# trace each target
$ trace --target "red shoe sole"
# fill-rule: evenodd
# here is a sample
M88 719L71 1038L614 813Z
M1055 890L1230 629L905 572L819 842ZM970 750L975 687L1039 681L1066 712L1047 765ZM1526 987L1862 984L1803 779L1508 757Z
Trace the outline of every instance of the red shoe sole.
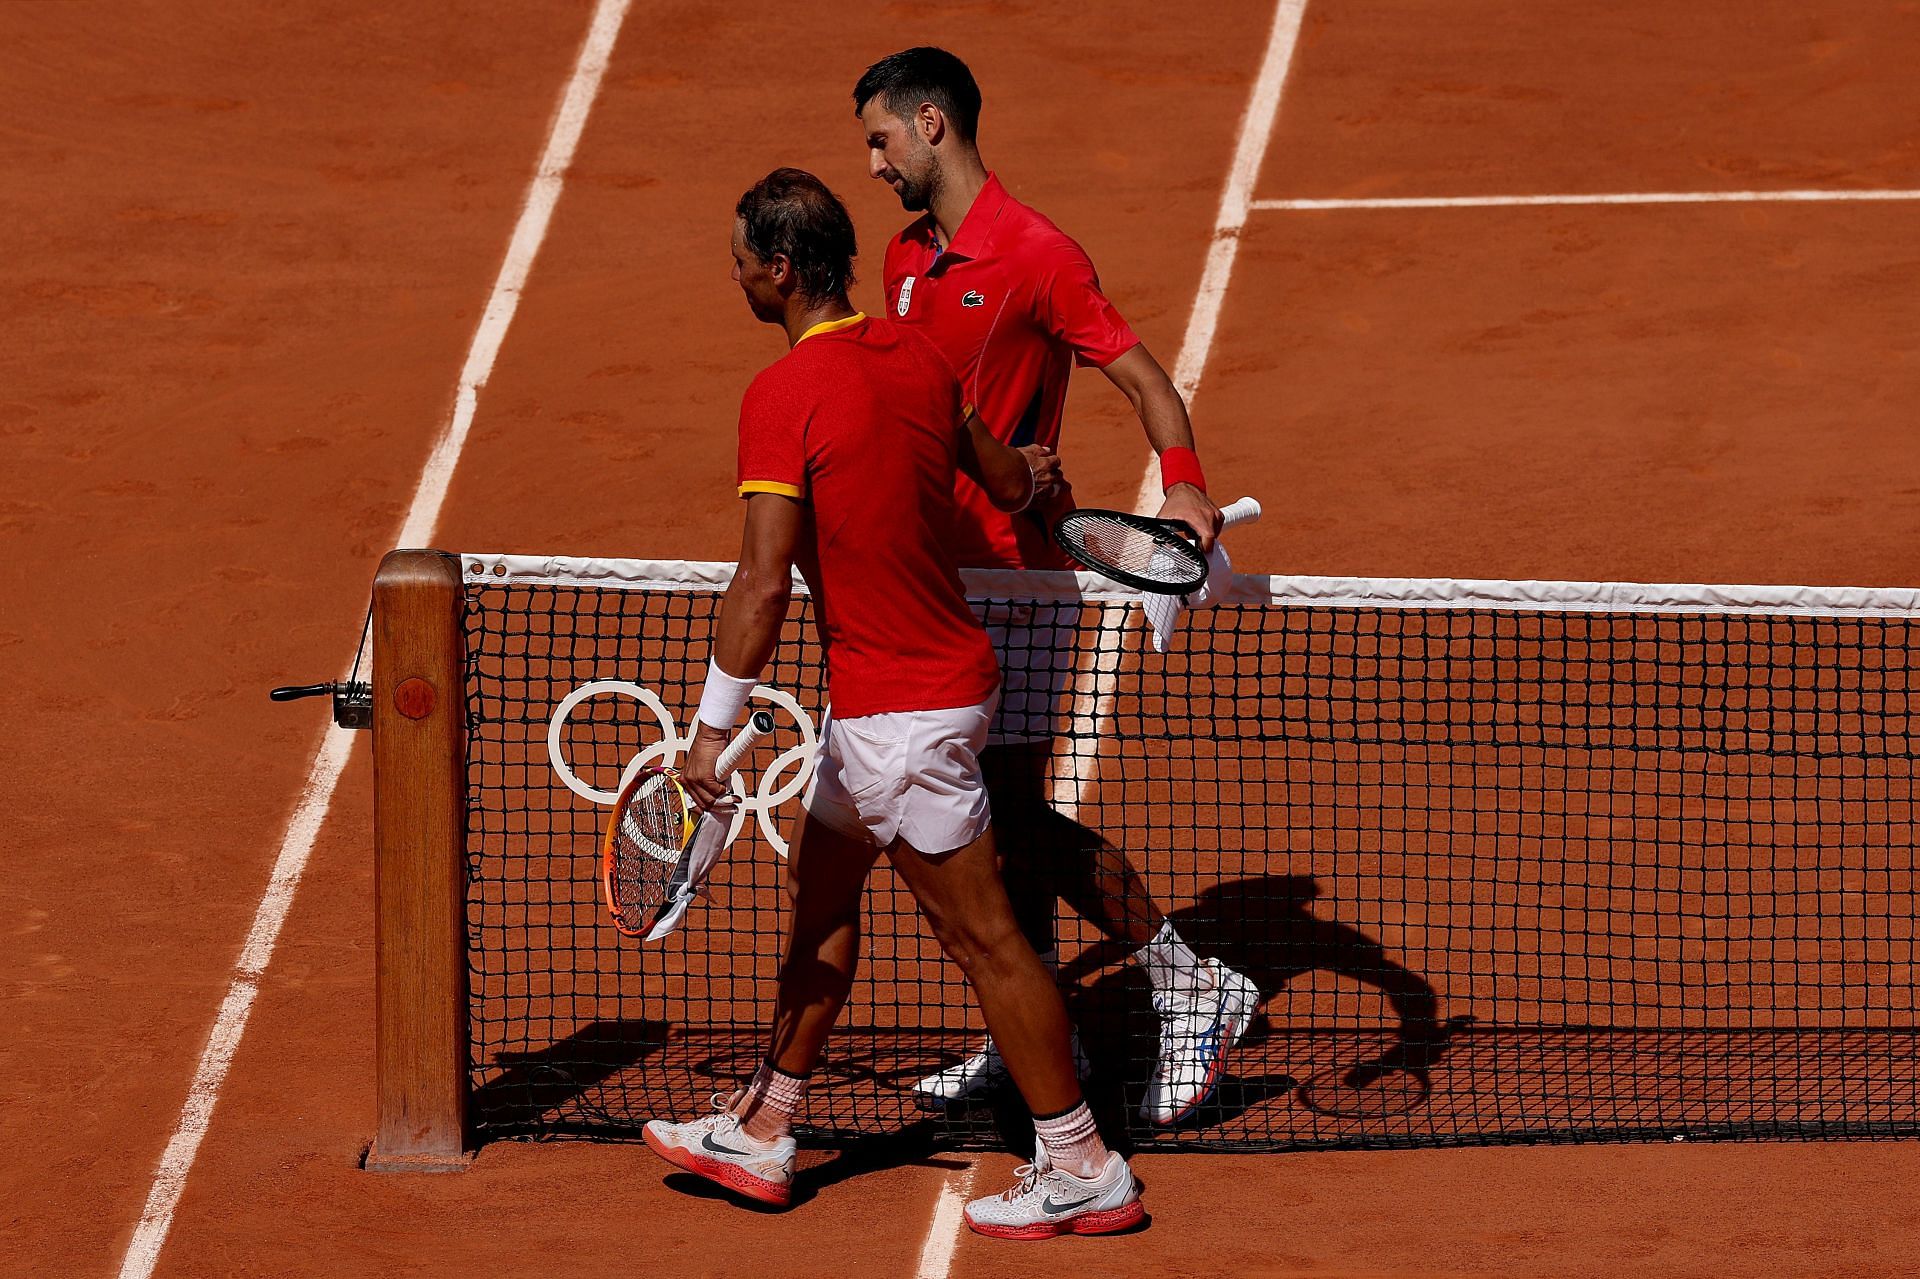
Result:
M1137 1199L1118 1208L1081 1214L1059 1221L1017 1227L977 1223L970 1217L966 1218L969 1228L980 1235L1001 1239L1024 1241L1047 1239L1070 1234L1083 1235L1099 1235L1122 1231L1139 1224L1146 1217L1143 1203Z
M791 1199L791 1186L772 1182L756 1176L733 1164L704 1157L687 1150L662 1143L649 1131L643 1130L643 1136L648 1146L659 1156L677 1168L698 1175L758 1202L778 1207L787 1207Z

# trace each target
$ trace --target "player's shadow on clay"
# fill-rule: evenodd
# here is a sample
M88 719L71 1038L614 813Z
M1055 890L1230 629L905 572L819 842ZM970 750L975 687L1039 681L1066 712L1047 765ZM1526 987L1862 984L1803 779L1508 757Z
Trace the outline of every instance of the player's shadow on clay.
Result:
M775 1214L807 1204L824 1190L860 1176L911 1165L933 1168L944 1172L962 1169L969 1164L964 1157L940 1153L940 1142L931 1126L922 1124L898 1132L850 1139L835 1149L810 1148L803 1143L798 1159L790 1204L784 1209L749 1201L702 1177L687 1172L670 1172L663 1180L668 1188L692 1197L721 1201L762 1213Z
M1224 881L1206 889L1190 904L1168 913L1176 929L1201 956L1217 958L1255 983L1265 1005L1301 976L1315 971L1337 974L1379 991L1396 1019L1389 1046L1343 1065L1343 1075L1362 1088L1392 1074L1411 1078L1423 1092L1458 1023L1440 1021L1438 993L1426 978L1394 959L1379 941L1351 925L1316 915L1310 907L1321 891L1310 876L1263 876ZM1151 1007L1149 983L1136 965L1121 965L1125 944L1102 940L1063 965L1062 980L1095 1067L1095 1089L1116 1133L1141 1124L1131 1109L1157 1057L1159 1022ZM1285 1072L1258 1074L1257 1065L1277 1055L1265 1047L1277 1034L1263 1015L1232 1055L1214 1095L1177 1127L1195 1132L1236 1120L1254 1108L1294 1091L1300 1082Z
M476 1128L488 1137L598 1133L607 1127L633 1126L624 1116L633 1109L626 1095L631 1068L668 1046L671 1028L667 1022L648 1020L598 1020L536 1051L498 1054L492 1062L503 1069L471 1092L468 1111Z

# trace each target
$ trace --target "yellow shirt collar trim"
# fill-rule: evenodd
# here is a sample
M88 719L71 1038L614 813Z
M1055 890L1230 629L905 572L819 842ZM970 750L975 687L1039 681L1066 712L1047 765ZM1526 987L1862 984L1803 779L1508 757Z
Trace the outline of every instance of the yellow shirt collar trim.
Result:
M836 320L822 322L808 328L800 337L795 345L817 335L846 329L867 319L865 312L856 312L849 316Z

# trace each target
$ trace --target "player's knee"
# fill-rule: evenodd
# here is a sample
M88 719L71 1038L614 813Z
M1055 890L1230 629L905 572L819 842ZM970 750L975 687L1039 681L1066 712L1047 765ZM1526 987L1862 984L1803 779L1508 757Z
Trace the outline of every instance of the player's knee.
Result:
M970 971L984 951L982 936L979 931L962 912L930 911L927 916L930 928L945 953L964 970Z
M984 920L964 915L950 917L934 925L935 936L948 956L971 977L990 972L1005 961L1009 947L1020 947L1026 944L1010 919Z

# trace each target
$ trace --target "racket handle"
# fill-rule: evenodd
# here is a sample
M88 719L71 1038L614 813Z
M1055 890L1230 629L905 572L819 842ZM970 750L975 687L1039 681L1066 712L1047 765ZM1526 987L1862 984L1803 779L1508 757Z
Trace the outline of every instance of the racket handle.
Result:
M747 725L722 753L716 763L716 774L722 782L733 773L741 761L757 742L775 728L774 716L764 709L751 714Z
M1231 528L1238 524L1256 522L1262 515L1262 505L1253 497L1243 497L1220 509L1224 520L1223 528Z

